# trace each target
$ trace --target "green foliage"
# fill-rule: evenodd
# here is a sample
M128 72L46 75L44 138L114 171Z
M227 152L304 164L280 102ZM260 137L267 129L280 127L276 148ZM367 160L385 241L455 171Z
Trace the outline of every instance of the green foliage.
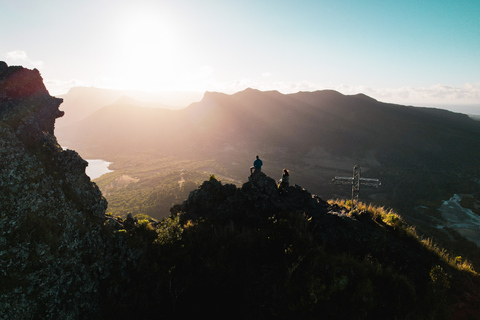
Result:
M212 174L211 176L210 174L209 181L218 181L214 174Z
M180 225L179 220L179 215L175 215L164 219L161 223L157 230L158 236L155 242L161 245L171 244L181 239L182 234L184 230L184 226Z
M144 154L111 159L113 172L106 174L95 180L108 202L108 212L115 216L126 217L127 213L147 215L156 219L161 219L169 216L169 210L174 204L183 202L188 196L190 191L195 190L204 180L221 178L227 182L240 183L227 178L225 169L213 161L191 161L168 158L159 158L155 156Z
M433 291L440 300L444 303L448 299L447 296L450 285L451 277L440 265L436 265L431 268L429 275L431 280L430 286Z
M432 282L438 287L447 289L450 288L450 280L451 276L448 275L441 266L437 265L430 270L430 275L429 273Z
M440 247L430 238L425 239L419 236L415 229L404 221L401 216L390 209L389 211L383 207L378 207L371 204L366 204L361 202L357 204L359 210L365 212L361 216L368 215L373 221L380 221L391 227L395 228L400 235L410 238L417 242L439 257L445 261L454 268L476 274L476 272L471 264L468 260L464 259L459 260L458 257L454 257L448 253L446 249ZM328 202L333 205L334 204L349 210L349 201L338 199L330 200Z
M467 275L476 276L463 259L451 259L448 253L428 239L422 239L395 211L363 203L358 203L358 211L347 216L348 209L344 200L333 200L329 202L340 212L338 222L321 217L309 216L305 213L284 211L277 208L239 217L240 213L231 216L227 207L224 213L188 215L188 208L182 213L178 207L158 224L150 222L147 216L137 215L138 223L116 238L125 245L121 251L131 253L134 258L108 280L109 285L102 292L102 310L108 310L110 318L147 318L152 310L160 310L166 318L184 318L193 313L200 317L221 317L235 311L235 317L242 319L290 319L294 318L309 319L446 319L451 305L454 282ZM212 196L225 191L219 182L210 181ZM216 206L215 197L208 197L208 205ZM343 226L347 232L341 235Z
M390 213L383 216L382 219L385 223L391 226L395 226L399 225L401 220L399 216L395 214Z

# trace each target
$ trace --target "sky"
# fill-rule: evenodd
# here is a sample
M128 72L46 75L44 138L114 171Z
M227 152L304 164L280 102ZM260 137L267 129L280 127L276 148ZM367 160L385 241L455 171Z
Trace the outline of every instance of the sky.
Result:
M180 91L217 91L231 94L249 87L261 90L277 90L283 93L332 89L345 94L363 93L381 101L410 105L444 107L459 112L480 114L480 0L362 0L309 1L237 0L136 0L132 1L112 0L67 1L63 0L0 0L0 59L10 64L39 69L50 93L55 96L65 93L73 86L92 86L102 88L140 90L151 92Z

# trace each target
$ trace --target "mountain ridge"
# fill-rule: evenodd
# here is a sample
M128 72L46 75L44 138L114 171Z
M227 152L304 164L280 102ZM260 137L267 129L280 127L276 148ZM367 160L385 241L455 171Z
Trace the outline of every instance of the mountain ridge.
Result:
M479 205L478 182L480 178L480 123L463 114L432 108L422 108L385 103L357 95L345 95L331 90L299 93L285 95L274 91L266 93L255 89L249 89L235 94L211 93L186 108L158 117L139 117L133 107L122 117L114 112L105 114L109 122L85 122L77 124L75 131L57 130L58 140L84 154L112 162L127 158L129 154L149 154L156 158L175 158L181 160L214 160L228 171L230 177L244 177L256 154L262 158L266 175L280 177L283 168L288 168L295 182L326 199L351 197L351 187L332 185L334 176L350 176L354 165L362 166L362 177L380 179L382 186L377 189L361 188L360 200L392 208L405 213L406 219L422 226L422 233L452 240L458 238L456 232L479 232L475 230L449 229L439 210L441 204L456 194L462 194L473 201L472 209Z
M157 144L160 149L167 150L158 140L171 131L176 133L171 139L178 139L176 144L186 146L179 154L189 154L194 157L196 152L210 155L210 157L229 157L221 152L225 145L231 145L236 151L235 157L242 157L238 152L253 153L270 152L271 147L286 148L302 157L313 147L319 147L336 156L352 158L352 163L362 164L362 154L375 152L378 161L384 165L388 162L404 163L402 150L409 148L409 158L419 154L413 164L421 158L429 159L430 163L445 162L444 167L459 162L453 154L458 154L465 163L472 163L472 152L467 149L474 149L479 146L473 137L480 133L480 125L466 115L435 109L410 107L383 103L360 96L346 96L332 90L284 95L278 92L271 94L252 89L231 95L212 93L207 93L201 101L192 104L183 110L175 111L177 115L163 131L160 127L149 136L138 137L138 148ZM76 135L69 134L67 129L62 129L57 136L68 141L67 145L75 145ZM95 131L98 127L85 123L78 126L84 132L99 136ZM120 136L128 133L129 125L111 129ZM103 147L111 149L116 141L104 141L100 138ZM470 140L463 144L456 139ZM319 99L321 95L325 100Z

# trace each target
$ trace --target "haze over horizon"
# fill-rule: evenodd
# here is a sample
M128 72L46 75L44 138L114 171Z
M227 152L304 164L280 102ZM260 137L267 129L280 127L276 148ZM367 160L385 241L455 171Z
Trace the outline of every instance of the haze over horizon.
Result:
M438 107L465 113L480 114L480 2L475 0L438 2L431 0L421 2L399 1L283 1L208 1L188 0L179 2L146 0L126 1L93 1L69 2L54 0L49 2L0 0L2 9L0 13L0 59L10 64L39 69L50 93L58 96L77 86L90 86L120 90L137 90L151 92L196 92L215 91L231 94L249 87L261 90L277 90L283 93L332 89L345 94L364 93L380 101L410 105Z

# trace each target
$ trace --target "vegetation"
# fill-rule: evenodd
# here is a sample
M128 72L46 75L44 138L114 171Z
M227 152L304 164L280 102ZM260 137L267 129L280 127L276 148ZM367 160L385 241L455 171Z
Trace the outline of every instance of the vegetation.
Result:
M161 219L169 215L170 208L175 204L183 202L188 196L189 192L195 189L204 181L210 179L220 179L226 182L239 184L240 182L229 176L225 169L214 161L208 161L180 160L172 158L162 158L152 154L140 154L131 156L114 158L111 168L114 172L106 174L95 180L108 202L107 212L115 216L126 217L127 213L148 215L156 219Z
M183 318L190 315L242 319L381 319L449 319L456 313L455 304L459 291L458 286L465 277L478 277L471 266L460 257L452 258L430 240L424 240L395 212L380 207L359 203L359 211L349 214L364 224L387 230L399 247L412 247L411 257L405 258L394 252L380 253L371 247L357 247L348 242L341 245L328 245L317 222L306 214L279 210L269 214L253 216L246 220L226 220L213 214L190 221L180 218L185 214L175 207L170 215L157 224L142 219L123 236L131 248L144 248L135 268L129 269L129 281L122 282L115 276L108 280L120 286L118 292L103 290L101 306L106 319L148 318L154 311L157 316ZM338 210L348 212L350 203L340 200L331 200L330 205ZM412 265L402 264L421 253L421 258Z
M385 208L359 202L357 205L357 212L351 213L352 215L359 214L366 214L376 221L381 221L390 226L415 239L430 251L435 252L436 255L453 267L459 269L469 272L473 274L477 274L471 263L460 256L455 257L449 254L446 249L439 247L432 238L427 238L425 239L418 235L414 227L405 222L402 217L390 209ZM337 199L335 200L329 200L330 204L338 205L351 211L351 201Z

